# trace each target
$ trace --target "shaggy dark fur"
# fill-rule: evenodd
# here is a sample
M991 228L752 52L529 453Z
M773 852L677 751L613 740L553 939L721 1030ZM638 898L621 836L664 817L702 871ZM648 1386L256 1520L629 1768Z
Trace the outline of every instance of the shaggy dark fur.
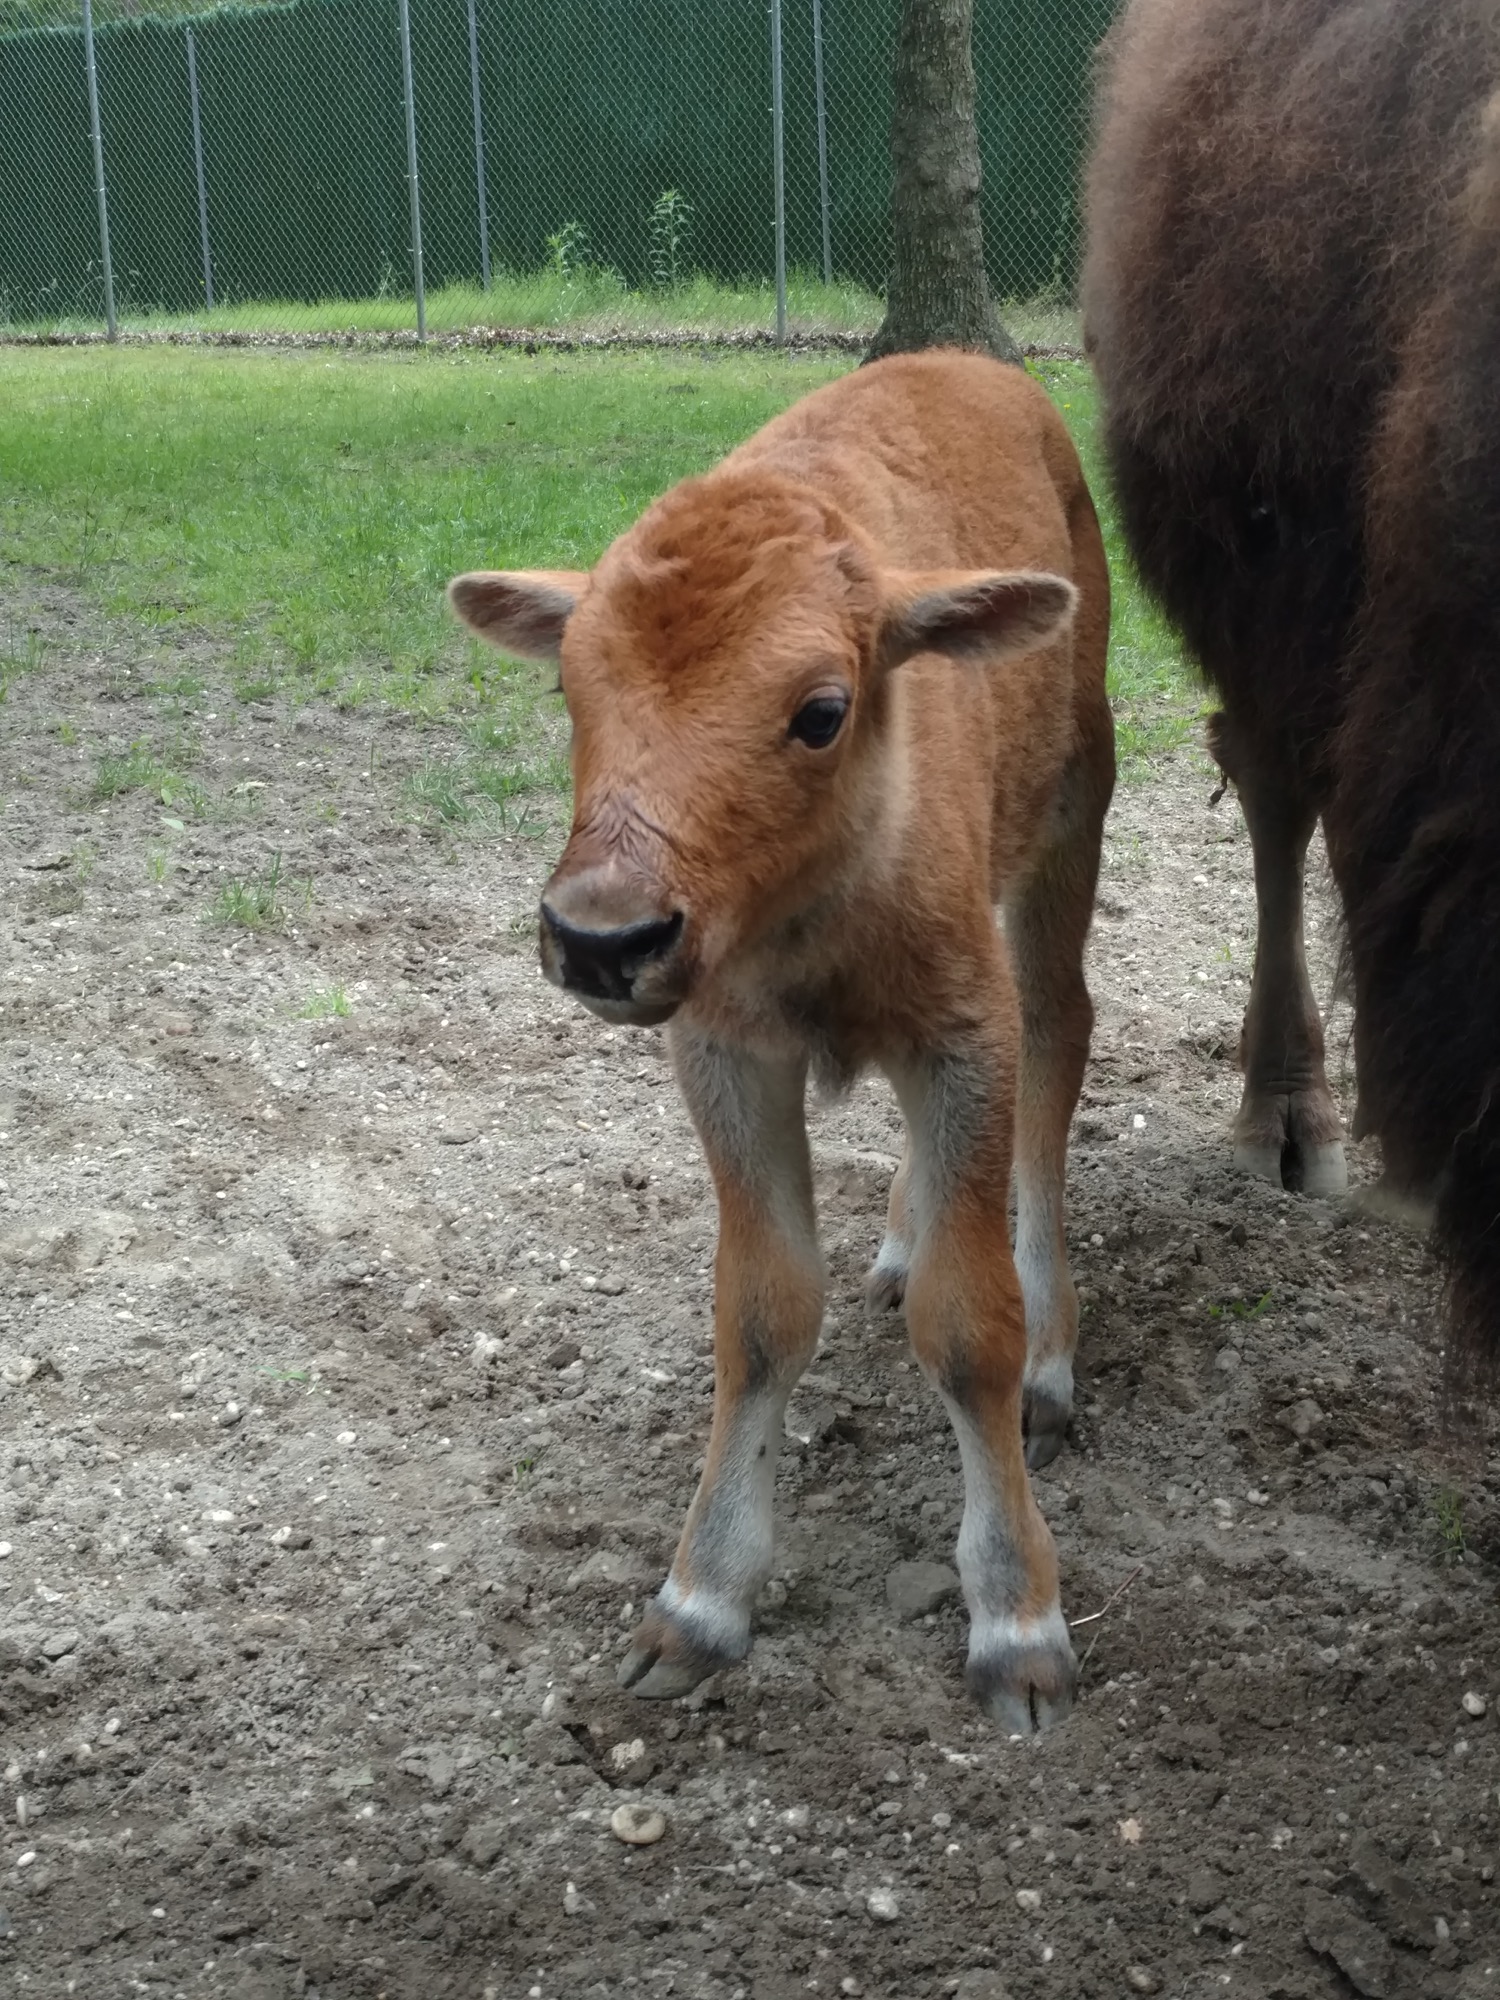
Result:
M1379 1133L1395 1175L1434 1191L1458 1334L1495 1355L1500 1341L1500 0L1133 0L1107 46L1099 135L1090 178L1085 320L1106 403L1109 449L1128 534L1143 571L1225 701L1228 736L1281 761L1320 809L1349 928L1362 1125Z

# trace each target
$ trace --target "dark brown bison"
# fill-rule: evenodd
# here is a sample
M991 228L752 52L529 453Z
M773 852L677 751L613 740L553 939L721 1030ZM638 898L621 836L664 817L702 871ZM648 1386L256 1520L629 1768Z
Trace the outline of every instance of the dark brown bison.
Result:
M1128 535L1144 578L1173 617L1222 700L1212 748L1240 794L1252 837L1259 908L1257 960L1242 1041L1245 1087L1235 1140L1245 1165L1320 1193L1343 1186L1342 1133L1323 1069L1321 1032L1304 965L1301 910L1304 851L1320 814L1345 915L1355 1002L1359 1129L1380 1135L1389 1178L1433 1202L1458 1333L1495 1349L1500 1333L1500 4L1495 0L1132 0L1105 49L1099 134L1090 172L1085 320L1105 403L1109 454Z

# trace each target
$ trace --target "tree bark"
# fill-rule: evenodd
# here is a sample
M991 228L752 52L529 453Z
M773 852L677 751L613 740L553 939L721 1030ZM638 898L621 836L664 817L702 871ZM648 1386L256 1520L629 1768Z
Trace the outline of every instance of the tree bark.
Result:
M888 285L886 315L865 359L942 345L979 350L1020 366L1022 354L994 311L985 270L980 203L981 170L975 110L976 92L972 53L973 0L902 0L896 45L891 135L893 256Z

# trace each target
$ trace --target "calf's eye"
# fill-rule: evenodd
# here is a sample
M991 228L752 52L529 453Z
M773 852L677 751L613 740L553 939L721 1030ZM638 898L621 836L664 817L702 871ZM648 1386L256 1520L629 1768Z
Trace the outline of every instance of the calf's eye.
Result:
M807 701L796 713L789 726L789 736L813 749L821 749L829 746L837 736L847 714L849 705L847 698L841 694L820 694Z

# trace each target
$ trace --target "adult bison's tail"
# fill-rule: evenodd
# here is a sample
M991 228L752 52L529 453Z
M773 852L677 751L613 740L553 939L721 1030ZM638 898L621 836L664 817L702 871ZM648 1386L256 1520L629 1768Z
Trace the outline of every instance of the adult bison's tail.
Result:
M1346 907L1355 984L1361 1109L1384 1143L1390 1169L1436 1195L1438 1248L1448 1267L1456 1360L1500 1371L1500 558L1500 125L1490 121L1480 143L1444 285L1410 335L1371 458L1367 536L1368 594L1328 823L1330 849Z

